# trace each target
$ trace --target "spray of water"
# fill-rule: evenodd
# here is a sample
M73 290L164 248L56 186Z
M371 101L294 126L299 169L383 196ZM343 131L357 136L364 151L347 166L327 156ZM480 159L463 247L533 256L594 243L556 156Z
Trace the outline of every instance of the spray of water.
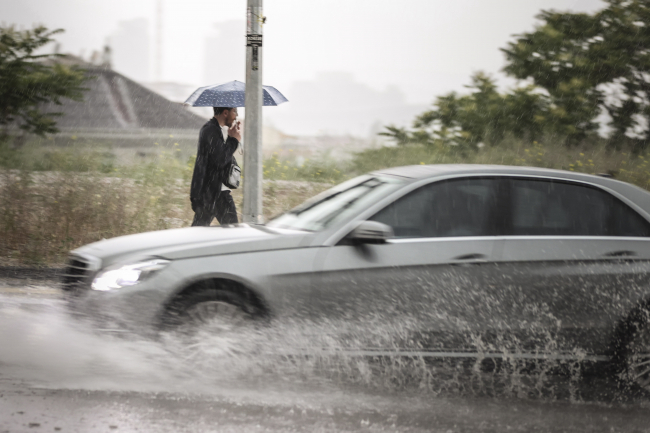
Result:
M45 387L123 391L174 392L208 394L243 388L254 389L262 384L268 388L302 386L311 389L335 386L383 392L408 391L433 395L515 396L522 398L559 398L580 399L574 385L580 380L581 369L576 361L538 363L506 356L496 362L487 358L431 359L418 353L419 343L409 338L417 331L418 321L406 318L398 322L378 319L364 322L324 320L318 322L296 321L275 321L272 327L255 323L227 333L209 324L188 333L169 333L152 340L129 333L102 333L69 316L60 301L44 300L28 302L23 298L18 301L4 300L0 303L0 376L21 378ZM495 343L483 344L479 336L475 336L474 347L495 349ZM397 355L397 349L413 349L414 356ZM512 351L513 341L502 341L502 345ZM374 348L384 348L380 354L373 354ZM565 373L558 378L558 369ZM550 346L553 335L549 334Z

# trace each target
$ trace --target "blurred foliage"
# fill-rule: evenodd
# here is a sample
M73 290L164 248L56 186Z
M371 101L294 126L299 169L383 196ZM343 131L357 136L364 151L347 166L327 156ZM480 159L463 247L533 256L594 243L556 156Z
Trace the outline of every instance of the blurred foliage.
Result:
M6 143L0 145L0 256L8 263L63 265L69 251L79 246L106 238L148 231L190 226L193 216L189 199L189 187L194 165L194 155L187 159L180 158L176 146L160 150L154 158L139 160L127 165L119 165L111 152L98 143L93 148L86 145L55 147L30 142L18 149L13 149ZM289 209L332 185L326 182L336 176L344 177L332 160L305 161L301 168L295 162L281 161L276 158L271 158L278 180L264 181L264 214L266 219ZM232 191L238 210L242 209L242 188ZM296 181L300 176L317 181L313 182ZM282 181L282 174L292 176L292 181ZM299 167L299 174L292 170Z
M7 127L14 124L24 131L42 136L46 134L58 132L55 119L61 113L49 113L42 111L42 104L49 103L60 105L63 98L81 100L83 96L83 82L87 79L82 68L66 66L55 62L59 54L35 54L39 49L53 41L53 36L64 31L60 29L51 31L42 26L37 26L30 30L16 30L14 26L0 26L0 125L3 129L2 135L8 135Z
M414 121L415 130L411 131L393 126L386 127L387 131L379 134L391 138L400 145L418 143L430 146L437 144L454 145L463 150L475 150L482 144L492 146L501 143L508 132L518 138L538 139L542 136L548 107L548 99L532 86L518 89L509 94L500 94L493 79L480 71L472 77L472 82L468 87L471 94L460 96L454 92L437 98L432 109L421 114Z
M306 159L300 162L295 159L281 159L276 152L271 157L264 160L263 165L263 178L273 180L298 180L314 182L333 183L338 183L347 178L346 169L345 165L326 155L322 155L313 159Z
M181 153L173 146L159 151L154 158L137 160L127 165L119 165L99 144L94 148L43 146L27 143L23 148L9 152L0 151L0 160L11 160L12 164L4 163L0 173L0 257L11 263L62 264L69 250L84 244L106 238L145 231L190 226L193 215L188 196L194 158L178 157ZM428 143L368 149L354 154L351 160L342 160L326 155L305 159L301 157L285 158L278 154L272 155L264 161L264 213L266 218L288 210L312 196L336 183L359 174L388 167L404 165L469 163L536 166L588 173L609 173L622 180L650 189L650 150L612 152L604 139L568 147L547 134L534 141L518 138L508 132L497 146L485 146L469 152L462 146L449 146L438 140ZM232 191L238 210L242 209L242 188Z
M36 171L85 172L112 173L115 169L115 155L106 148L98 144L57 147L42 146L31 142L17 148L10 145L9 140L0 141L0 168Z
M504 71L518 79L530 79L549 93L552 106L551 124L558 132L578 140L597 127L595 119L603 109L610 115L612 131L611 144L616 147L630 139L636 148L645 148L650 138L650 75L650 3L646 0L606 0L607 7L592 15L581 13L562 13L554 11L542 11L538 18L543 22L534 32L522 34L504 50L508 63Z
M567 146L550 136L543 137L540 141L526 141L507 135L499 146L486 146L474 152L464 152L460 146L448 146L438 143L432 145L418 144L370 149L357 153L347 169L349 173L359 174L394 166L436 164L492 164L541 167L594 174L605 173L613 176L617 179L634 184L650 191L650 149L637 151L627 150L612 152L606 139L598 139L572 146Z
M432 109L415 118L413 131L389 125L380 135L389 137L399 145L414 143L429 145L436 143L459 146L467 150L476 150L480 143L490 146L500 144L507 136L534 141L548 135L572 147L586 141L597 141L598 117L603 111L609 114L611 131L609 145L615 149L632 148L635 153L646 147L650 139L650 22L650 2L646 0L606 0L606 8L593 14L542 11L538 16L542 23L532 32L519 35L503 49L507 62L504 72L528 84L502 94L497 91L494 80L480 72L473 76L469 94L460 96L454 93L436 97Z

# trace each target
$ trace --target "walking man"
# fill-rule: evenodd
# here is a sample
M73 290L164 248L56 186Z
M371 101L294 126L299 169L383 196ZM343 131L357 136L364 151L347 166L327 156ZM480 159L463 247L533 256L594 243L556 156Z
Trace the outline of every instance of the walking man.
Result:
M193 210L195 214L192 226L209 226L215 216L221 225L228 224L234 224L238 222L236 208L229 188L222 184L229 168L235 162L234 153L237 149L241 140L241 122L236 120L238 114L237 108L219 107L214 107L214 116L200 130L197 155L191 185L190 198ZM228 138L224 139L222 130L224 126L228 126Z

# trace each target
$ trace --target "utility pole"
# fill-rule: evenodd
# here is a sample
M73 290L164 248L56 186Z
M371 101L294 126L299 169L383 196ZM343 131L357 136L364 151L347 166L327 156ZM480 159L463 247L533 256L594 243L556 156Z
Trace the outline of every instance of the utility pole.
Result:
M262 204L262 163L263 159L262 150L262 106L263 102L262 83L262 28L264 22L262 0L247 0L247 37L245 109L245 126L244 135L245 139L244 160L243 203L243 223L263 223Z

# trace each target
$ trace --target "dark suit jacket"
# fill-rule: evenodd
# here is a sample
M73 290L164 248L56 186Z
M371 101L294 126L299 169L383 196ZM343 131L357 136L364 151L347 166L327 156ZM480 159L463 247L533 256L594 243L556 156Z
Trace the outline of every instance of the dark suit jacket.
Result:
M193 209L197 207L213 207L220 193L225 174L231 163L235 162L234 154L239 144L238 140L229 136L225 142L221 128L217 120L213 117L201 128L199 136L197 155L191 184L190 197Z

